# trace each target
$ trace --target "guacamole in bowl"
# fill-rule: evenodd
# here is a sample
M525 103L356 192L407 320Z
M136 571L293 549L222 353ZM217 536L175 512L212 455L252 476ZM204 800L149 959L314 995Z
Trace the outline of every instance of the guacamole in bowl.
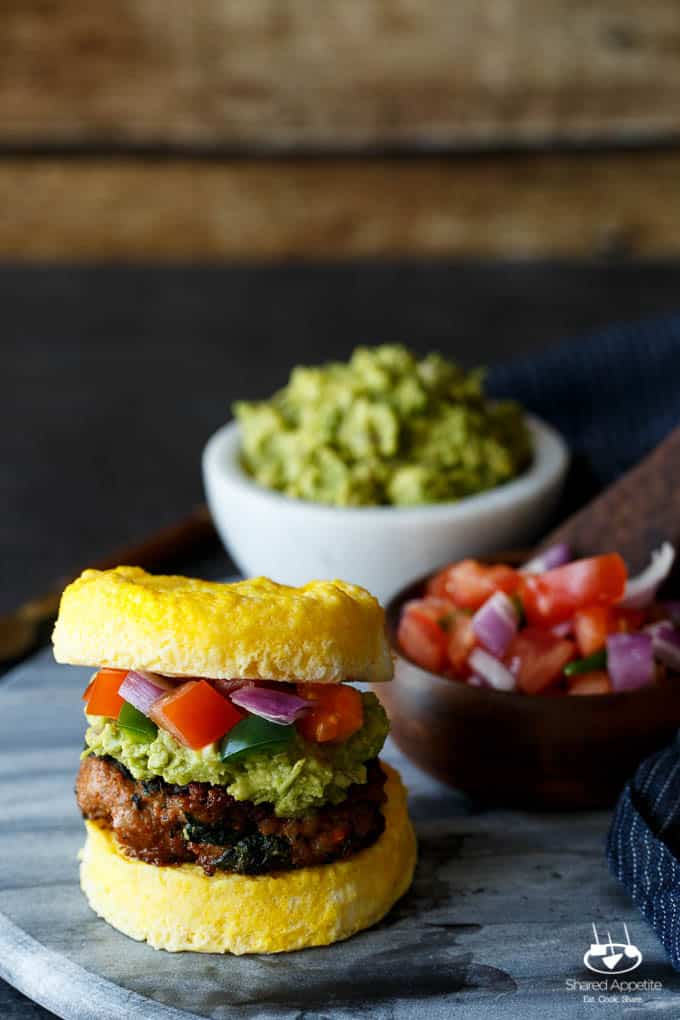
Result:
M374 347L357 347L348 362L293 369L288 384L266 401L236 403L233 409L241 430L241 464L249 476L260 485L298 499L340 507L411 506L452 502L487 491L518 477L532 462L531 436L521 408L511 401L495 402L485 397L483 370L467 372L435 352L421 358L400 344Z

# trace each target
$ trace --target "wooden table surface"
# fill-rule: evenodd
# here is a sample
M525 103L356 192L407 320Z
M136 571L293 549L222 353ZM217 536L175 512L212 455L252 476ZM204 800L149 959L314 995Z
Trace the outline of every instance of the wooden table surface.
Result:
M202 498L198 458L204 441L228 416L231 399L264 395L284 382L291 363L345 356L357 342L403 341L421 350L438 348L468 364L495 361L610 322L678 310L680 267L677 263L624 264L613 261L581 265L565 263L390 263L152 268L47 266L0 267L0 303L3 313L0 457L5 467L0 484L0 610L7 610L93 559L175 520ZM0 1017L16 1020L49 1015L0 982ZM216 577L229 571L227 557L221 554L186 567Z

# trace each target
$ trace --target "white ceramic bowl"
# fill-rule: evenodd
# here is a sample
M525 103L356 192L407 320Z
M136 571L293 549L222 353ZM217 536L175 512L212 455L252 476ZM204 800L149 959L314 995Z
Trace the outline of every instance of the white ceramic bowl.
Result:
M373 507L341 508L291 498L257 484L244 472L239 462L240 435L237 423L229 423L217 431L208 442L203 455L203 473L208 502L218 533L244 576L266 575L279 582L298 585L313 579L338 578L363 585L383 601L411 579L449 561L469 556L481 556L519 545L537 537L558 500L568 464L567 447L558 433L538 418L527 416L534 443L534 463L521 477L485 493L451 503L412 507Z

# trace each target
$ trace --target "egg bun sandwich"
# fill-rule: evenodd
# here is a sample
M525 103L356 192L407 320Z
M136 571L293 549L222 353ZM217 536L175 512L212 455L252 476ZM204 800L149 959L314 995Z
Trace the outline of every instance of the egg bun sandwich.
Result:
M378 922L410 885L416 858L415 838L407 813L405 792L397 773L378 759L390 725L377 697L346 684L348 679L375 683L391 680L393 669L381 606L365 589L339 581L316 581L295 589L260 577L227 585L174 576L155 576L133 566L104 571L87 570L64 591L53 636L56 661L96 668L83 697L88 727L75 791L88 833L81 857L81 886L93 910L122 933L160 949L224 953L271 953L330 944Z

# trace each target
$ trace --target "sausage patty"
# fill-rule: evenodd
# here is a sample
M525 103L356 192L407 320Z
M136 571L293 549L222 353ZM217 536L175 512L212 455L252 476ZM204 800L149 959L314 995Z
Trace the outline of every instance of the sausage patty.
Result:
M197 863L211 876L217 870L254 874L326 864L347 857L376 841L383 831L384 774L377 758L367 763L368 783L351 785L346 799L339 805L327 805L301 818L278 818L270 805L234 800L223 787L195 781L185 786L172 785L159 778L137 782L123 765L111 757L89 756L82 761L76 783L77 802L84 816L113 831L126 854L155 865Z

